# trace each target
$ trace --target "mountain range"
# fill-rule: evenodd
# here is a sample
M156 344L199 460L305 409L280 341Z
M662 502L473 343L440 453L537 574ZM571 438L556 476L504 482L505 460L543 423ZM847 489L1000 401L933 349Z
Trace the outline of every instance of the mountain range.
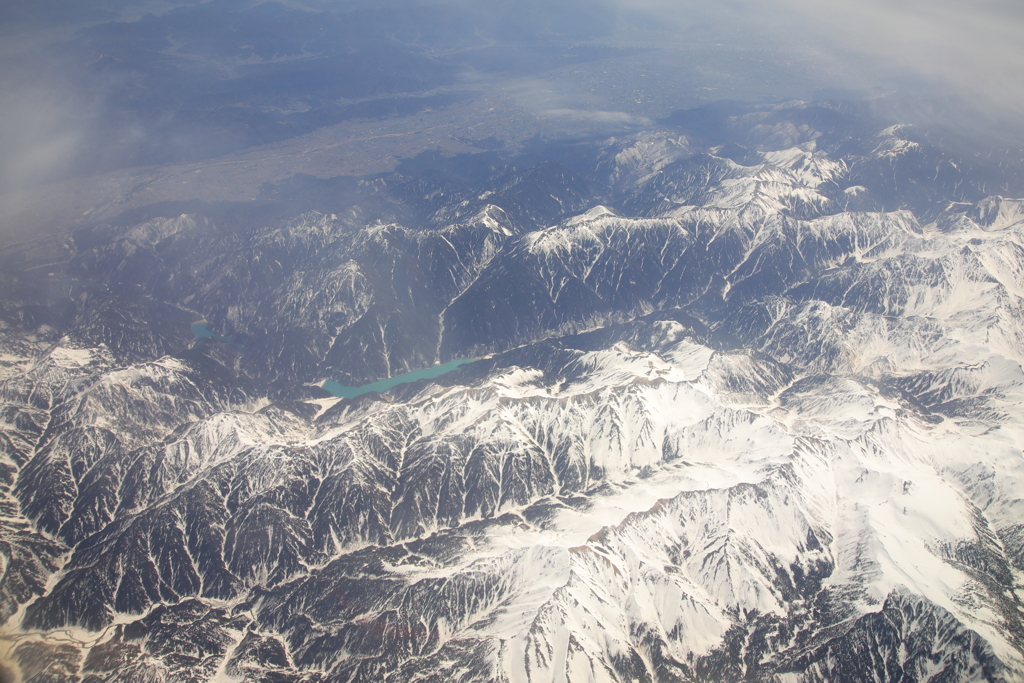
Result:
M7 666L25 681L673 681L1016 681L1024 677L1024 369L1024 199L1024 156L974 137L901 123L873 102L792 102L759 105L719 104L681 112L637 132L451 157L424 154L386 174L268 184L251 204L162 203L7 253L0 293L0 606ZM454 360L472 360L447 374L350 399L331 396L325 381L354 387Z

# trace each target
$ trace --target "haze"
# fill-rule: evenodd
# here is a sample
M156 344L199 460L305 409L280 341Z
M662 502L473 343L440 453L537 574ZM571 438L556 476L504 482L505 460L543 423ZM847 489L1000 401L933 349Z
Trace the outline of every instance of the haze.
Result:
M432 148L446 154L478 148L482 139L509 150L532 138L599 134L646 126L674 111L721 99L767 100L904 93L905 117L942 117L952 124L1015 140L1024 103L1024 8L1011 2L813 2L787 0L704 3L661 0L580 2L430 0L392 3L222 0L201 4L154 2L55 2L6 2L3 8L0 68L0 242L16 241L156 201L255 198L261 185L304 172L318 177L389 170L398 160ZM386 147L366 141L388 126Z

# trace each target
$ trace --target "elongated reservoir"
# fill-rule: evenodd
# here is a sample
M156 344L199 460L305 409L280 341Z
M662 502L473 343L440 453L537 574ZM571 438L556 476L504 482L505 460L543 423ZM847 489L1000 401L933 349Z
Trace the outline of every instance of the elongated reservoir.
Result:
M354 398L363 394L373 392L383 392L401 384L413 382L422 379L432 379L457 369L462 365L476 361L475 357L455 360L414 371L386 379L380 380L358 387L342 385L335 380L328 380L321 386L334 396L341 398Z

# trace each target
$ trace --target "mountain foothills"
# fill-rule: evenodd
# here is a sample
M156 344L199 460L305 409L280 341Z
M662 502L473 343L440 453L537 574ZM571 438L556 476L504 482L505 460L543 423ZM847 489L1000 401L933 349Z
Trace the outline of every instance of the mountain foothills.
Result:
M46 264L12 252L0 277L0 599L6 675L36 682L214 681L669 681L1020 681L1024 676L1024 200L1022 155L944 132L898 124L864 103L792 103L754 106L720 105L677 114L655 129L608 139L538 144L512 160L491 152L452 158L424 155L383 176L321 180L300 176L247 205L162 205L78 230ZM319 387L329 378L353 387L446 361L477 358L449 374L354 399L335 399ZM201 321L218 336L196 338L190 327Z

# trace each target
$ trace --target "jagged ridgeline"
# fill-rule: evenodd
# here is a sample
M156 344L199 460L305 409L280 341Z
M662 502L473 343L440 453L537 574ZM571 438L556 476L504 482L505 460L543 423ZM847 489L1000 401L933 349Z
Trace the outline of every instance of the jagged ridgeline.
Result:
M1022 153L889 120L867 104L794 103L681 112L654 129L613 139L552 142L510 158L493 152L449 159L426 155L374 178L295 179L249 204L160 205L75 231L60 263L40 270L23 253L10 255L0 278L0 606L5 666L26 681L509 681L1016 681L1024 679L1024 407L1024 200ZM459 370L348 400L320 388L328 379L351 387L464 358Z

